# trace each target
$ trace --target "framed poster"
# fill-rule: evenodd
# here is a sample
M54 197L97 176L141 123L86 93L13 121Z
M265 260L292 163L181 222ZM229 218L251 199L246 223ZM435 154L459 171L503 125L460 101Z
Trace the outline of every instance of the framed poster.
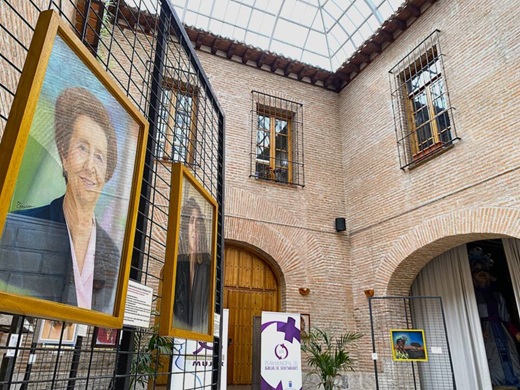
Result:
M120 333L120 329L106 328L95 327L92 338L92 348L116 348L119 341Z
M310 331L311 327L310 320L310 314L300 314L300 334L301 338L306 338L310 337Z
M114 328L122 327L123 316L137 214L148 126L147 121L101 67L54 10L41 12L0 146L0 272L0 311L4 312Z
M50 344L75 345L77 334L77 325L70 322L66 322L54 320L40 319L37 329L37 343Z
M217 202L199 183L187 167L179 162L172 165L172 172L166 253L161 303L159 334L205 341L213 341L215 287L217 223Z
M391 335L392 355L394 361L428 361L424 332L424 330L418 329L394 329L390 331Z

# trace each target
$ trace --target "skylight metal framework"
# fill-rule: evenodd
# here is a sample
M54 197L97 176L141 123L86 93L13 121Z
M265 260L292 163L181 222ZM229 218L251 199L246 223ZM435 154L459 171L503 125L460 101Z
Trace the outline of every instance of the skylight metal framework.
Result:
M179 16L186 25L202 29L221 36L239 41L296 60L331 71L337 70L404 2L403 0L170 0Z

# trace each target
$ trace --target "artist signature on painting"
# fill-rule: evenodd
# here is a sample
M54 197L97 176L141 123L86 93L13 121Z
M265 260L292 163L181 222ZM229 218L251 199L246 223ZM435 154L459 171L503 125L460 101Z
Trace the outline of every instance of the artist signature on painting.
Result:
M17 201L16 206L17 209L26 209L33 208L33 206L31 205L25 205L19 201Z

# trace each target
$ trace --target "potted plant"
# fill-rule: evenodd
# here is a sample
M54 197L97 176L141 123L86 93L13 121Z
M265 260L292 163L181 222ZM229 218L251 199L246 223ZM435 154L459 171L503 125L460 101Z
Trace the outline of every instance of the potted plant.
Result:
M162 357L167 357L173 353L173 339L170 337L157 335L158 330L156 325L148 330L137 329L134 334L134 343L137 347L137 351L135 351L132 357L130 388L134 388L135 383L145 387L149 380L156 380L155 376L162 367L164 363Z
M313 327L308 338L302 340L301 350L307 354L306 361L311 370L311 374L317 375L320 379L320 384L327 390L333 390L336 377L340 375L340 372L348 369L353 370L352 366L354 361L351 357L348 348L349 344L362 337L362 334L357 333L347 332L336 337L331 336L327 332Z

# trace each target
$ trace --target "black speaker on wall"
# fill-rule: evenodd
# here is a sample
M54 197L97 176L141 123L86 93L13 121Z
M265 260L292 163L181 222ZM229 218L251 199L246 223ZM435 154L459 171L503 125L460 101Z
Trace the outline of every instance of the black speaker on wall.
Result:
M335 220L335 228L337 232L341 232L346 230L346 222L345 218L341 217L337 217Z

